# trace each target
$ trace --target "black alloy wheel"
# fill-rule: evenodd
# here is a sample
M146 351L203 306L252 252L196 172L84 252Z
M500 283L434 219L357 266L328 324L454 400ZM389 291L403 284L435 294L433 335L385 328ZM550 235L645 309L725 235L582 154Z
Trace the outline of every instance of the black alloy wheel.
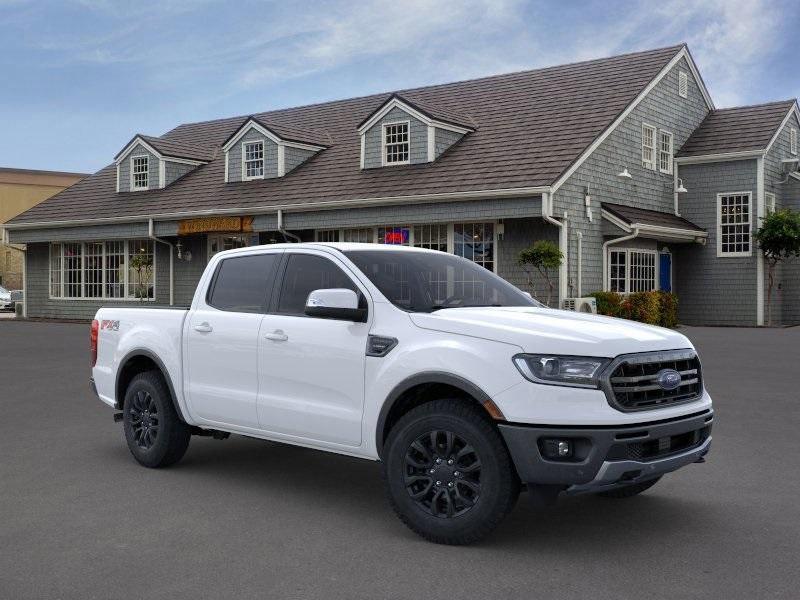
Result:
M405 458L405 482L407 491L416 504L431 515L441 518L452 518L462 515L474 507L480 497L481 487L481 460L473 446L466 440L452 431L442 430L435 430L418 437L408 448Z
M158 434L159 422L158 408L151 394L143 390L138 390L132 399L130 414L132 432L133 430L134 440L139 447L145 449L150 449L155 443Z

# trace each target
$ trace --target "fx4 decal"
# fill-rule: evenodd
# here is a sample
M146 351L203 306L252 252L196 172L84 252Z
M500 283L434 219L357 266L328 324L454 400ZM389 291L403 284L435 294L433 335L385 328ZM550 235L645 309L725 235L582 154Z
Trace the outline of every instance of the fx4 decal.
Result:
M101 320L101 330L105 330L118 331L119 329L119 320Z

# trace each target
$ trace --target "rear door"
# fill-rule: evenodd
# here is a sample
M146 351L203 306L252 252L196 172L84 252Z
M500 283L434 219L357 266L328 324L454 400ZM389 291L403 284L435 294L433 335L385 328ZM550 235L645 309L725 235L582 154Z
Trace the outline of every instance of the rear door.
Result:
M346 288L357 292L366 306L367 296L345 266L333 256L323 252L310 250L285 252L282 283L273 298L270 310L262 322L259 344L259 420L263 430L312 441L351 446L360 446L364 391L365 354L369 323L309 317L304 314L305 303L310 292L317 289Z
M187 373L186 386L190 411L194 417L208 424L221 424L258 429L257 396L258 385L257 360L260 325L269 302L282 251L260 252L227 257L219 262L206 294L190 314L187 329Z

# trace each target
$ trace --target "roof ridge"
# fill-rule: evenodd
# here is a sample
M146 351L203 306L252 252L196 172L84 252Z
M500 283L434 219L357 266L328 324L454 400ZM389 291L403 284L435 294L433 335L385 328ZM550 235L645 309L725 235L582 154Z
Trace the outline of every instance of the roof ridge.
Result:
M797 98L766 102L754 104L720 108L715 109L708 114L734 110L749 109L781 105L787 105L797 104Z
M553 65L531 69L524 69L491 75L432 84L410 88L388 90L356 96L341 98L314 103L283 107L265 111L193 122L182 123L165 133L173 131L181 127L223 122L228 120L245 119L254 115L263 115L269 113L279 113L285 111L305 109L345 102L353 102L366 99L406 94L422 90L428 90L447 86L484 81L519 75L545 71L553 69L582 65L648 54L654 54L670 50L678 51L688 45L684 42L675 45L636 51L573 62Z

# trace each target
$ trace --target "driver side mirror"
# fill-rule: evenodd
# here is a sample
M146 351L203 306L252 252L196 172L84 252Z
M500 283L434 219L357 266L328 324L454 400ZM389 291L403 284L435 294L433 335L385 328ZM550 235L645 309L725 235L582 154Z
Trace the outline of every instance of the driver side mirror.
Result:
M362 322L366 321L367 311L363 308L359 308L359 297L353 290L341 288L321 289L312 291L309 295L304 310L305 314L312 317Z

